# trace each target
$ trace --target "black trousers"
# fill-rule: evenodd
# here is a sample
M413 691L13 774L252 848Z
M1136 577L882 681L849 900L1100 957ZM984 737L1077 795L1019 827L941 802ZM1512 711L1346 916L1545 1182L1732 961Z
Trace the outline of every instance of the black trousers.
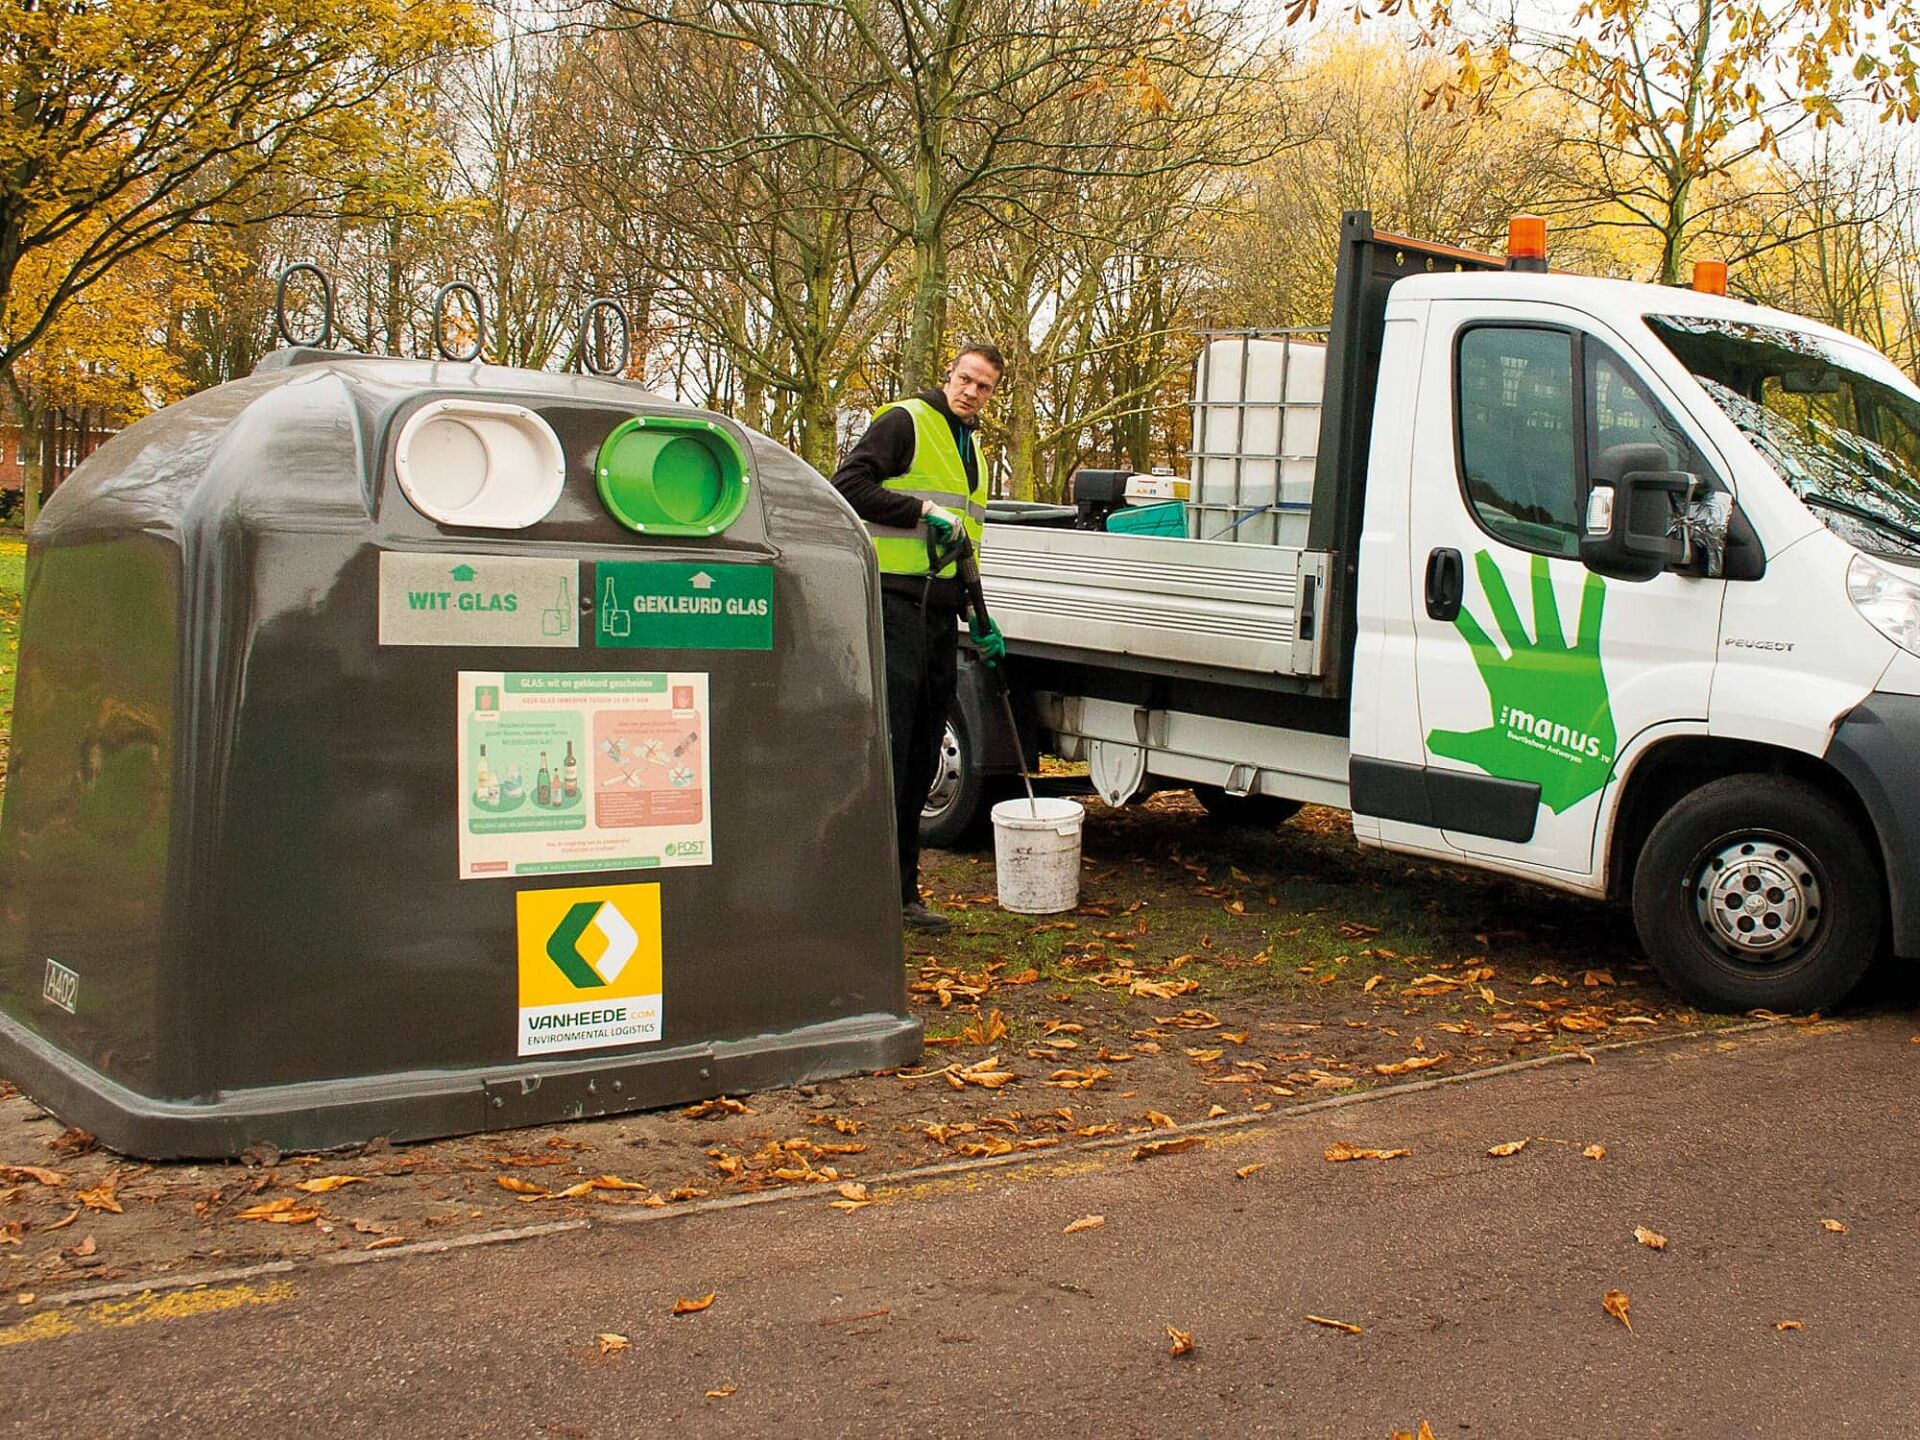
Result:
M889 739L892 767L902 904L918 902L919 818L933 780L938 749L955 690L958 640L958 616L953 610L934 602L923 608L918 598L882 589L882 610Z

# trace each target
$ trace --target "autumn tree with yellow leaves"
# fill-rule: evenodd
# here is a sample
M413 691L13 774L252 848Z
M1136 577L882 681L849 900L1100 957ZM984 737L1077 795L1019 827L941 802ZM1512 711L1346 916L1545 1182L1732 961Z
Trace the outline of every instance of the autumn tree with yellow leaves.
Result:
M245 224L337 205L350 188L357 160L382 148L381 117L387 107L412 103L408 79L426 59L480 38L479 15L463 0L0 0L0 94L0 247L0 385L17 407L24 402L14 369L77 302L125 265L225 211Z
M1904 123L1920 119L1920 7L1911 0L1587 0L1568 18L1549 7L1482 9L1475 0L1435 0L1423 9L1430 39L1452 43L1457 70L1433 95L1447 102L1496 100L1505 93L1543 93L1563 102L1567 128L1542 163L1555 166L1567 201L1585 211L1588 224L1643 232L1654 242L1650 279L1670 284L1680 280L1691 240L1714 232L1723 212L1743 203L1743 180L1766 173L1755 162L1780 155L1783 141L1855 118ZM1384 11L1423 10L1421 4L1387 0Z

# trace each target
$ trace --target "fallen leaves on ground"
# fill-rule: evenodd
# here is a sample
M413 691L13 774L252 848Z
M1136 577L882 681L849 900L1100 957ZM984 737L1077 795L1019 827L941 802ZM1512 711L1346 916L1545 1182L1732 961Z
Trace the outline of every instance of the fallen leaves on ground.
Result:
M722 1399L730 1397L738 1392L738 1386L729 1384L704 1391L705 1398Z
M1203 1137L1190 1135L1171 1139L1145 1143L1137 1147L1132 1153L1131 1158L1136 1161L1184 1151L1205 1143Z
M1394 1432L1391 1440L1435 1440L1434 1433L1430 1424L1423 1418L1418 1424L1417 1428L1414 1432L1398 1431Z
M751 1115L757 1112L739 1100L721 1095L685 1108L681 1113L688 1118L697 1119L713 1118L723 1115Z
M1265 1167L1266 1162L1258 1162L1237 1168L1235 1172L1236 1179L1245 1180Z
M1773 1322L1773 1328L1777 1331L1795 1331L1803 1328L1803 1322L1796 1320L1782 1320Z
M859 1182L845 1182L836 1187L837 1193L841 1198L829 1202L832 1207L849 1213L866 1207L874 1203L869 1194L867 1185Z
M1355 1146L1345 1141L1338 1141L1325 1148L1324 1157L1327 1161L1335 1163L1362 1160L1388 1160L1412 1155L1409 1148L1386 1149Z
M1005 1017L999 1009L993 1008L985 1016L977 1016L961 1029L962 1037L969 1043L982 1046L990 1045L1007 1036L1008 1029Z
M1644 1227L1636 1226L1633 1231L1634 1238L1643 1246L1658 1251L1662 1251L1667 1248L1668 1240L1664 1235Z
M1581 1152L1583 1157L1595 1160L1603 1159L1607 1152L1603 1144L1594 1143L1586 1146Z
M1615 1318L1631 1333L1632 1325L1629 1317L1630 1301L1626 1292L1618 1290L1609 1290L1603 1295L1602 1305L1606 1313Z
M328 1193L350 1185L371 1183L365 1177L343 1174L336 1174L298 1182L292 1187L298 1191L311 1194Z
M1849 1227L1836 1219L1824 1218L1819 1221L1823 1228L1833 1233L1847 1233Z
M515 1176L502 1175L495 1178L500 1188L519 1195L543 1196L549 1193L544 1187Z
M968 1066L951 1065L942 1072L950 1087L961 1091L970 1084L986 1088L999 1088L1018 1079L1016 1072L999 1070L999 1058L991 1055Z
M1451 1057L1447 1051L1433 1056L1417 1055L1398 1062L1376 1064L1371 1067L1374 1073L1384 1076L1396 1076L1409 1073L1440 1064Z
M1200 987L1199 982L1189 977L1181 977L1165 981L1133 980L1129 988L1130 994L1140 997L1169 1000L1197 991Z
M117 1214L124 1213L123 1208L116 1197L117 1179L109 1178L98 1186L76 1192L76 1197L86 1209Z
M1105 1222L1104 1216L1089 1214L1073 1221L1064 1228L1062 1234L1074 1234L1101 1227Z
M691 1299L684 1297L677 1298L670 1312L676 1316L703 1312L712 1306L717 1298L717 1292L711 1292L702 1297Z
M1058 1088L1077 1089L1088 1089L1099 1082L1111 1077L1111 1070L1100 1067L1091 1067L1083 1070L1065 1069L1054 1071L1044 1084Z
M1171 1342L1169 1354L1175 1357L1183 1356L1191 1353L1195 1347L1191 1331L1183 1331L1169 1324L1165 1328Z
M63 1173L41 1167L26 1165L0 1164L0 1179L13 1181L22 1180L30 1180L45 1186L63 1186L68 1179Z
M1525 1148L1528 1142L1525 1138L1515 1141L1505 1142L1489 1147L1485 1154L1495 1157L1507 1157L1518 1153Z
M48 1148L63 1156L76 1156L87 1153L97 1147L97 1137L92 1133L78 1126L70 1126L59 1135L46 1141Z
M630 1348L631 1343L628 1337L614 1332L599 1332L596 1337L602 1355L615 1353Z
M235 1219L246 1220L258 1220L279 1224L301 1224L317 1220L321 1213L318 1208L308 1209L299 1208L299 1202L292 1197L283 1197L278 1199L249 1207L236 1213Z
M1304 1319L1309 1322L1347 1334L1363 1334L1363 1327L1347 1322L1313 1314L1305 1314Z

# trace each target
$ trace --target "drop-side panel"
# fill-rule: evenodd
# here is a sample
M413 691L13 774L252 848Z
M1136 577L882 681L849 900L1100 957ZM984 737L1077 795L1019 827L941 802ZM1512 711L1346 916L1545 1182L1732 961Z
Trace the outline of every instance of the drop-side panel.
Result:
M1289 547L1259 547L1167 537L1130 537L1101 532L992 526L982 548L981 571L989 607L1009 640L1266 674L1319 675L1324 667L1325 595L1329 556Z

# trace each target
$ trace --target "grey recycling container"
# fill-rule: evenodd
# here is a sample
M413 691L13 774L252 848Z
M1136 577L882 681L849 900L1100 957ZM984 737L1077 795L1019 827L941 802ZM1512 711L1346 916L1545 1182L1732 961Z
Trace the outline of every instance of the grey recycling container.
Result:
M59 487L31 538L11 758L0 821L0 1076L119 1151L150 1157L233 1155L253 1142L319 1148L571 1119L904 1064L919 1055L920 1025L906 1013L874 563L861 525L819 474L762 435L616 380L290 349L252 375L176 404L113 438Z

